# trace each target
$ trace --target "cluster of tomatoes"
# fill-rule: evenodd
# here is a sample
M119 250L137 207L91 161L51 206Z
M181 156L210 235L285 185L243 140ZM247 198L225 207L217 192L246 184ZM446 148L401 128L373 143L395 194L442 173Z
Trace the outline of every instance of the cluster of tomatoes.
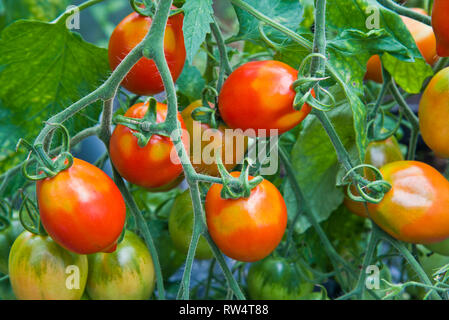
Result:
M80 299L85 294L94 299L149 299L154 289L155 278L152 257L142 240L131 231L125 230L126 206L119 189L107 175L95 166L75 158L73 165L55 176L37 181L37 197L42 224L49 236L37 235L24 231L16 238L10 249L9 262L0 272L8 272L15 295L21 299ZM287 209L282 195L270 181L262 180L246 198L222 199L222 184L212 184L205 197L205 214L208 230L217 247L229 257L242 262L254 262L247 279L249 291L252 298L290 299L307 296L314 288L307 280L312 277L308 269L281 258L267 258L281 242L287 226ZM436 170L423 162L405 161L395 137L372 143L368 146L365 162L379 168L383 178L393 186L380 203L364 205L345 198L345 205L356 214L370 218L393 237L406 242L427 244L434 251L447 254L441 242L449 237L449 182ZM297 126L312 110L307 103L297 111L293 106L296 93L293 87L299 72L284 63L270 60L247 63L234 70L226 80L218 97L218 111L222 120L216 128L193 121L192 112L203 103L196 101L176 116L183 130L182 141L186 147L193 143L194 130L214 130L221 138L221 156L225 157L228 141L224 132L228 129L235 129L283 133ZM119 123L113 132L109 146L110 158L115 168L127 181L150 191L165 191L176 187L183 179L182 163L171 158L175 147L169 137L154 134L144 147L140 146L134 131ZM446 121L449 117L449 69L444 69L431 80L422 97L419 114L422 135L427 144L439 155L449 157L449 134ZM151 25L151 18L133 12L115 28L109 43L110 66L115 69L123 59L146 35ZM432 65L438 56L449 54L449 36L441 17L435 16L433 29L408 18L403 18L427 62ZM193 210L188 190L176 198L168 222L170 235L177 250L187 253L193 228ZM153 95L165 89L154 61L143 57L131 70L121 84L136 95ZM176 81L184 66L186 54L182 30L183 14L179 13L169 17L165 32L164 51L172 77ZM382 82L380 58L376 56L369 61L366 79ZM149 103L138 103L127 110L125 117L142 119L148 111ZM218 164L201 161L193 166L200 173L219 176ZM201 237L196 254L196 259L209 259L214 256L206 240ZM156 123L166 121L167 105L157 102L156 107ZM230 171L242 160L233 149L232 162L224 165ZM435 1L435 11L449 5L446 1ZM241 172L231 172L232 177L239 177Z
M368 147L364 163L380 168L383 178L393 186L380 203L363 205L346 197L345 204L353 213L363 217L369 217L385 231L395 238L410 243L424 244L435 252L447 255L449 232L449 216L446 211L449 206L449 181L435 169L425 163L417 161L405 161L396 139L392 137L386 140L371 142ZM445 158L449 157L449 131L446 123L449 118L449 67L437 73L432 79L422 95L419 108L419 121L421 134L427 145L439 156ZM445 1L435 1L432 16L432 22L433 28L411 19L403 17L403 21L408 28L424 58L431 65L438 61L438 56L443 57L448 56L449 33L444 20L444 15L449 9L449 3ZM382 76L379 56L373 56L368 62L366 78L382 83ZM413 9L419 13L426 14L422 9ZM370 178L370 172L365 172L366 177Z

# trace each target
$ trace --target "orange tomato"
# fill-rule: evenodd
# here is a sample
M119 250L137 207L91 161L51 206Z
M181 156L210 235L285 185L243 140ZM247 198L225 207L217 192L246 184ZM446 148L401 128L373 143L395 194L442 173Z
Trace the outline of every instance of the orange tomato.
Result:
M435 35L433 32L432 28L420 22L408 17L401 16L402 19L415 41L417 46L426 62L432 66L437 61L438 57L436 51L437 45ZM380 83L384 82L383 81L380 55L374 55L368 60L367 67L367 73L366 71L365 79L374 81ZM413 10L422 14L427 15L426 11L420 8L413 8Z
M366 151L365 159L365 163L373 166L377 168L380 168L386 164L391 162L404 160L403 156L396 138L394 136L382 141L374 141L369 144ZM344 205L353 213L359 216L364 217L368 217L368 215L364 203L351 200L348 196L345 196ZM374 178L371 170L366 168L365 172L365 176L369 179ZM351 187L352 193L357 196L358 193L355 187Z
M386 193L382 201L378 204L368 204L369 214L373 221L393 237L404 242L428 244L439 242L449 237L449 182L435 169L424 163L416 161L397 161L383 166L380 170L384 179L392 185L392 189Z
M439 157L449 157L449 129L448 125L449 117L449 68L445 68L436 74L432 79L425 90L421 98L418 115L419 115L420 130L424 141Z
M177 157L175 148L169 137L157 135L153 135L145 147L141 148L138 144L138 139L133 135L132 130L123 125L117 125L112 134L109 147L110 151L110 157L113 164L122 177L134 184L153 191L161 191L173 188L181 182L182 165ZM138 103L126 111L125 116L132 118L143 118L149 107L148 103ZM157 122L159 123L165 120L167 113L167 105L161 103L157 103ZM178 112L178 119L183 130L182 135L182 140L185 146L189 145L189 138L181 115ZM172 162L172 152L175 157Z
M126 214L126 208L124 200L118 188L114 183L103 171L91 164L77 158L69 169L60 172L54 177L37 181L36 190L41 220L44 227L53 240L66 249L79 254L89 254L113 250L124 226Z
M219 105L220 115L228 126L234 129L242 129L243 131L251 129L257 131L246 135L265 135L257 130L266 130L266 136L271 135L270 130L275 129L281 134L295 127L310 113L311 107L306 103L299 112L292 107L296 93L291 85L298 79L298 71L279 61L268 60L249 62L234 70L225 82L219 96Z
M142 16L135 12L133 12L122 20L114 30L110 38L108 51L110 66L114 70L133 48L141 42L149 31L152 21L151 17ZM122 84L125 88L135 94L142 95L152 95L162 92L164 88L161 77L153 60L148 59L144 57L139 60L130 71L123 81ZM176 81L182 71L186 57L186 53L182 28L183 24L183 14L178 14L169 18L166 26L164 40L164 52L174 81Z
M194 121L191 114L194 110L202 105L202 101L199 100L192 103L185 109L181 113L186 127L190 137L190 159L194 168L197 172L214 176L219 176L219 172L216 163L216 158L215 151L221 150L221 158L224 165L228 171L232 169L243 160L248 144L248 138L242 134L231 129L224 124L220 124L217 129L212 129L209 124Z
M221 251L228 256L236 260L247 262L252 262L260 260L269 255L279 244L285 232L287 224L287 210L285 202L281 194L273 184L267 180L264 180L252 190L249 198L231 199L222 199L220 194L223 187L221 184L213 184L207 194L205 204L206 217L208 229L213 240ZM237 178L241 173L233 171L232 175Z
M449 57L449 26L447 21L449 13L449 2L446 0L434 0L432 15L432 26L436 36L437 44L437 52L440 57Z

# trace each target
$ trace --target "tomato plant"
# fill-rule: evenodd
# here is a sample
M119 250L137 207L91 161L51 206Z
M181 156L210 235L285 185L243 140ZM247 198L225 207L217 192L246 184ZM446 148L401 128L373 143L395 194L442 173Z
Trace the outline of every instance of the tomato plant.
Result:
M135 12L133 12L122 20L115 28L110 38L108 52L111 69L115 69L129 52L142 41L150 29L152 21L150 17L143 16ZM124 87L135 94L144 95L151 95L163 91L164 87L156 66L153 60L145 58L141 58L125 78L122 83ZM177 14L169 19L165 30L164 45L164 53L169 65L170 71L175 82L181 73L185 62L186 54L182 29L183 23L183 14Z
M34 235L25 230L16 240L11 249L9 260L9 275L14 293L17 298L23 300L79 300L83 294L84 288L86 284L88 267L87 256L76 254L64 249L49 237L45 236ZM72 280L67 278L68 272L73 274Z
M126 1L76 0L77 9L68 6L76 1L0 1L0 204L7 203L18 216L0 215L0 299L54 298L56 291L62 298L79 299L315 299L361 300L368 299L447 299L449 291L449 275L430 275L419 252L424 244L436 255L445 252L449 236L448 201L449 143L447 130L449 89L445 14L448 1L345 0L337 0L259 1L255 0L173 1L132 0ZM65 262L79 263L88 286L67 293L62 287ZM14 252L15 244L22 243L28 264L18 264ZM6 262L10 245L21 226L27 231L16 239ZM39 271L49 265L53 278ZM91 254L87 265L78 254ZM386 280L373 288L376 277ZM420 294L411 294L411 288L419 288ZM10 237L11 225L18 227Z
M182 253L187 254L193 230L193 208L191 203L189 190L186 190L176 198L170 213L169 220L169 233L175 247ZM213 256L212 252L206 240L202 236L199 241L195 257L198 259L211 259Z
M118 172L127 180L132 183L154 191L171 189L181 182L180 176L182 172L182 164L178 161L173 161L171 157L174 146L168 137L157 135L153 135L144 147L140 147L138 143L138 139L128 127L122 125L118 125L112 134L109 145L111 160ZM133 118L143 118L148 110L148 104L140 103L131 107L124 115ZM163 122L167 113L167 106L161 103L157 103L157 122ZM183 141L188 146L188 135L183 133ZM178 119L184 129L183 120L178 113Z
M223 199L221 196L222 186L217 184L213 185L209 190L206 197L205 206L207 225L212 238L217 245L227 256L240 261L251 262L260 260L269 255L277 246L280 242L285 232L287 221L287 212L285 202L282 196L275 186L265 179L259 185L254 188L248 198L232 199ZM233 171L232 176L238 176L239 173Z
M37 199L42 223L49 235L59 244L69 250L79 254L89 254L104 251L113 250L124 226L126 211L125 203L119 190L112 180L102 171L96 167L80 159L74 159L73 165L68 169L51 178L38 181L36 187ZM65 227L70 224L70 228Z
M94 300L148 300L153 292L155 281L154 267L152 258L144 242L135 234L128 230L126 230L123 241L119 243L115 252L111 253L100 253L89 255L89 272L86 286L86 290L90 298Z

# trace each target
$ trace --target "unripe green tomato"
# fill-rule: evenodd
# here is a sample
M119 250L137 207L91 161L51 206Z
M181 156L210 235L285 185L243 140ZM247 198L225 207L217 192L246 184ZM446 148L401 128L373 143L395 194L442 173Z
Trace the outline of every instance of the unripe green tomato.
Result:
M314 284L310 282L314 275L304 266L298 263L289 263L285 258L269 257L252 264L249 270L247 280L248 290L250 298L254 300L293 300L308 299L313 291Z
M182 265L186 259L186 255L180 252L176 249L170 236L166 230L162 235L155 239L155 243L157 248L159 261L160 263L162 274L165 281L172 276Z
M22 233L24 229L19 219L18 212L14 212L12 218L9 222L9 226L4 229L5 230L0 231L0 273L8 274L8 263L9 255L12 245L17 237Z
M176 248L182 253L187 254L190 245L193 229L194 213L189 190L186 190L176 198L170 213L169 220L169 233ZM201 236L198 243L195 258L201 260L210 259L214 256L209 245L204 237Z
M449 239L446 239L446 240L436 243L425 245L426 248L440 255L446 256L449 257Z
M17 300L12 289L12 288L9 277L0 281L0 300Z
M155 283L155 272L152 258L144 242L135 234L131 231L127 230L123 239L118 245L116 250L112 253L97 253L88 256L89 264L89 273L86 288L87 293L92 300L148 300L151 296Z
M87 256L73 253L63 248L47 236L41 236L32 234L25 230L16 240L12 246L9 258L9 274L11 283L14 293L18 299L25 300L79 300L83 294L87 278L88 268Z

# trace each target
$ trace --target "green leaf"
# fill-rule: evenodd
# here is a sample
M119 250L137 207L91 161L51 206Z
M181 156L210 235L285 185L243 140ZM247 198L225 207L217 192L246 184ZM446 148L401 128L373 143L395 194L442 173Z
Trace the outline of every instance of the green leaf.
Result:
M327 134L318 119L313 116L309 116L304 121L304 126L292 151L291 156L292 164L295 170L297 180L307 202L307 207L316 218L320 222L327 219L334 210L336 210L343 200L344 194L342 189L336 186L338 173L340 167L335 150ZM329 118L336 130L342 142L349 151L353 152L355 147L354 134L352 123L352 112L348 103L337 107L328 113ZM293 191L287 186L284 190L284 194L287 204L289 219L293 217L298 208L294 206L294 195L290 194ZM295 227L295 232L302 233L311 226L305 216L300 216Z
M181 74L176 83L178 90L178 94L186 97L189 101L189 103L196 100L201 99L203 89L205 85L205 81L202 76L200 72L197 68L193 66L185 65L183 70Z
M0 0L0 29L19 19L30 19L48 22L56 18L60 14L71 4L71 0ZM3 19L2 16L2 4L4 10Z
M297 0L246 0L245 2L275 21L293 30L297 30L303 20L303 5ZM239 23L239 31L236 38L254 41L260 41L259 26L260 21L242 9L235 7L235 9ZM280 38L279 32L268 26L263 29L269 38L273 37ZM283 35L282 38L286 38Z
M432 74L431 66L426 65L418 48L413 38L399 15L379 5L377 1L373 0L349 0L345 1L333 0L327 1L327 8L326 25L328 33L335 36L330 38L332 39L349 29L358 30L368 35L373 32L368 22L374 17L372 12L377 12L379 25L378 32L383 29L385 33L391 35L390 39L384 35L382 41L372 35L365 41L365 45L356 47L350 59L353 62L347 66L347 73L351 73L357 69L362 69L356 72L357 76L365 73L367 60L374 54L381 54L385 52L390 54L389 58L383 58L382 60L387 63L386 67L396 81L405 90L411 93L415 93L419 91L423 83L428 76ZM408 59L404 56L403 52L398 51L398 45L401 45L408 50ZM413 77L404 76L412 73Z
M213 21L213 15L212 0L196 0L194 1L186 1L182 8L184 12L183 32L188 61L192 63L194 57L201 45L205 40L206 36L210 31L210 25Z
M42 127L42 123L51 116L62 110L97 88L107 76L109 72L109 68L106 50L84 42L78 34L68 31L63 24L54 24L22 20L14 23L1 32L0 45L0 97L3 107L8 113L7 121L9 125L19 127L26 128L25 138L34 138ZM80 113L64 123L72 133L93 125L97 122L101 110L100 105L96 104L85 109Z

